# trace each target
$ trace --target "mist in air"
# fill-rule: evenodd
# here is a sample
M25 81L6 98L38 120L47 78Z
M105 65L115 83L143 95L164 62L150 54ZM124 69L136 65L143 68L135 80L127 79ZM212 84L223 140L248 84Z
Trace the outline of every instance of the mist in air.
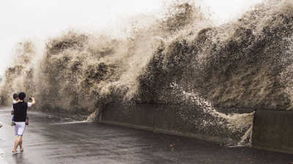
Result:
M5 69L11 64L15 57L15 48L17 43L27 40L32 40L38 42L38 48L42 49L44 44L48 39L58 35L63 32L72 29L87 32L92 32L109 31L106 33L117 36L124 36L128 29L134 22L143 21L147 22L150 19L163 17L164 13L172 1L164 0L126 0L122 2L118 0L100 1L89 0L85 2L80 0L68 1L70 0L53 0L49 1L41 0L29 0L25 1L19 0L12 0L0 2L0 17L2 21L0 22L1 28L0 34L1 38L0 43L1 46L0 51L1 60L0 61L0 75L4 73ZM243 0L224 0L220 2L216 2L208 0L201 0L194 3L200 5L202 11L210 20L216 24L221 24L238 17L244 12L248 10L255 4L259 3L260 0L247 1ZM145 21L137 18L141 16L148 16Z

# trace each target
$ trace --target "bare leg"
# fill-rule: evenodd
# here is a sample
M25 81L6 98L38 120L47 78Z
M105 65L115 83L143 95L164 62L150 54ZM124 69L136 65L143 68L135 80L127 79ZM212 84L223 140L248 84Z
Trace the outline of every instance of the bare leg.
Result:
M18 145L19 147L20 140L20 136L16 136L15 142L14 143L14 147L12 151L12 152L16 152L17 150Z
M23 152L23 148L22 145L23 141L23 137L21 136L20 135L20 140L19 144L20 148L20 151Z

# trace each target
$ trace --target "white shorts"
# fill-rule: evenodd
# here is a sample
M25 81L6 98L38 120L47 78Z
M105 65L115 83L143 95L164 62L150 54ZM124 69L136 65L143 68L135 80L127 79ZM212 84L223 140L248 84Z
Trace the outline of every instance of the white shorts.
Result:
M15 135L18 136L23 136L23 134L25 130L26 125L25 122L15 122Z

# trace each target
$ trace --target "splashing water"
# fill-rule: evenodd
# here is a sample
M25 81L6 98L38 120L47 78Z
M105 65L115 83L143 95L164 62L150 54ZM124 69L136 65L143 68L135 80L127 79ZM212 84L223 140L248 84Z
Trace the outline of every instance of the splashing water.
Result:
M208 114L214 117L223 119L227 121L228 123L226 126L231 130L235 132L236 131L242 131L243 129L247 129L245 133L241 138L241 139L238 143L238 145L243 145L248 138L248 142L252 141L251 140L252 129L253 123L254 112L249 113L237 114L238 113L227 114L219 112L214 108L210 102L201 97L196 93L193 92L191 93L184 91L185 90L176 83L174 82L170 84L171 88L180 92L185 98L185 100L190 101L196 105L200 107L199 109Z

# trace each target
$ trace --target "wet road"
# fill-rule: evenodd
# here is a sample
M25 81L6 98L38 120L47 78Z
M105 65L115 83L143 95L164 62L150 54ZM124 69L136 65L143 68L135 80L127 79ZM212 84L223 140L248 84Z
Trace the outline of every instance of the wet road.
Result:
M249 148L230 148L198 140L152 133L138 130L94 123L76 122L70 122L73 120L65 119L62 120L52 116L40 113L29 113L30 120L30 124L25 133L24 138L24 146L25 152L12 155L11 152L14 136L14 129L10 125L11 116L9 108L0 108L0 121L5 125L0 130L0 163L16 164L65 164L69 163L84 164L105 164L120 163L135 164L139 163L146 164L159 163L157 164L172 163L219 164L277 164L287 164L293 162L293 155L256 150Z

